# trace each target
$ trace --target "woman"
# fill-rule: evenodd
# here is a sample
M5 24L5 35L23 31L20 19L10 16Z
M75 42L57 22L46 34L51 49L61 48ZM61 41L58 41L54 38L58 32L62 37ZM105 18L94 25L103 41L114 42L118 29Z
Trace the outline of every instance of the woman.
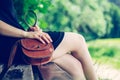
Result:
M24 31L20 24L18 23L15 12L15 9L14 9L12 0L0 0L0 62L2 62L7 63L9 55L10 55L9 53L11 49L11 48L15 42L17 40L21 38L30 38L37 39L43 43L44 44L52 42L55 49L55 50L52 57L53 57L52 62L54 62L57 64L69 73L73 78L73 80L86 80L84 79L91 80L97 80L93 66L93 65L88 49L86 45L86 43L83 37L83 36L80 35L75 33L67 32L42 32L38 27L32 28L35 31L33 32L28 32ZM20 59L20 50L19 50L15 60L17 62L22 62ZM71 54L67 53L69 52L73 52Z

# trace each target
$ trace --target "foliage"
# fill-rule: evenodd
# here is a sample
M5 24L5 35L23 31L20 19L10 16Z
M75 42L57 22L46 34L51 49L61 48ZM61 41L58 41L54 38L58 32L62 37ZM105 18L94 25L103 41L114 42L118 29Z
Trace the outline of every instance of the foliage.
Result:
M98 38L118 37L120 37L120 12L119 7L114 4L113 4L107 0L14 0L17 11L19 18L21 24L26 28L26 26L23 21L24 15L30 8L36 12L39 19L38 20L38 25L45 30L58 31L68 31L77 32L83 34L87 40Z
M120 5L120 0L108 0L118 5L119 7Z
M103 12L100 8L99 10L99 6L98 3L97 5L95 1L91 0L71 0L73 1L69 0L55 0L54 3L55 4L57 5L54 5L54 9L50 9L49 13L48 15L47 15L43 17L47 18L47 22L49 22L48 24L52 23L54 24L50 24L53 26L49 28L52 30L59 30L72 31L85 33L86 35L88 34L95 35L92 37L96 36L94 37L103 36L105 34L106 20L105 22ZM50 19L50 21L48 17L50 16L51 17L49 14L54 15ZM54 27L57 26L57 29Z
M22 24L25 29L29 28L25 25L27 24L24 24L24 15L30 10L32 10L37 13L39 12L42 13L46 13L48 9L51 5L52 0L14 0L14 4L17 11L18 16L21 26Z
M120 70L120 64L119 66L120 62L119 60L120 58L120 53L119 55L120 51L120 47L119 42L120 44L120 39L100 39L96 40L88 42L88 44L89 50L92 56L95 60L99 60L101 63L105 63L106 64L107 63L113 65L115 67L119 68Z
M112 23L114 27L112 29L110 35L109 33L110 36L115 38L116 37L120 37L120 11L119 7L118 7L114 5L113 4L111 10L110 14L112 18Z
M119 12L119 9L114 9L119 7L109 2L107 1L109 0L54 0L53 3L54 7L53 7L48 10L48 14L43 15L43 17L48 25L49 25L48 29L51 30L56 30L61 31L59 30L66 31L70 31L77 32L82 34L86 37L87 41L89 39L99 38L108 37L113 37L110 35L114 35L114 31L118 32L119 33L120 31L118 30L119 31L114 30L112 32L112 29L114 29L115 26L118 27L120 26L118 25L114 25L114 24L118 24L120 22L116 23L114 20L113 16L117 16L116 19L117 22L120 19L118 18L120 15L115 15L117 14L116 11ZM119 35L118 35L114 37L119 37ZM112 12L114 13L111 13Z

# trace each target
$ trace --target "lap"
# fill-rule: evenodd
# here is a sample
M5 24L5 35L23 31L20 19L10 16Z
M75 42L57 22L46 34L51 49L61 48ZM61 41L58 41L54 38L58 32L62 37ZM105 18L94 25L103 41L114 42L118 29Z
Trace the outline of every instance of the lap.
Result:
M52 31L47 31L47 32L52 39L53 42L52 43L54 47L55 50L56 48L59 44L60 44L63 39L64 35L64 32L60 32Z
M64 37L60 44L58 46L53 53L53 57L52 55L53 59L54 59L58 58L66 54L66 53L74 51L77 47L78 44L79 46L78 41L79 43L80 39L79 37L83 37L78 34L70 32L65 32Z

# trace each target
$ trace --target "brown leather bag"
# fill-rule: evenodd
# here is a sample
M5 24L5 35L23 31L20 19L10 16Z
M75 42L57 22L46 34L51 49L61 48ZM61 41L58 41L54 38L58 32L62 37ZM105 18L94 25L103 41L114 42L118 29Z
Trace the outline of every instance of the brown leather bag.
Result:
M52 44L53 43L45 44L44 44L39 41L35 39L30 39L24 38L26 39L21 39L15 43L11 52L10 55L8 62L8 67L10 67L11 66L15 56L18 45L20 44L23 52L22 57L22 58L27 64L36 65L42 65L47 63L50 62L51 58L52 58L52 54L54 50L54 48Z
M54 50L52 43L46 44L44 44L39 41L35 39L21 39L20 41L22 42L20 42L23 53L23 58L26 63L34 65L46 64L47 63L51 60L52 56L52 54Z

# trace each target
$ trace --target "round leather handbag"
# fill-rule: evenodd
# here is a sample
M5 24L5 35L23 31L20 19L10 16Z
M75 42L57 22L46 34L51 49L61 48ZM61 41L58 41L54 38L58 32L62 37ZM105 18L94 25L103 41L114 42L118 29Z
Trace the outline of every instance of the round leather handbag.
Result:
M21 46L23 53L23 58L26 63L34 65L46 64L47 63L51 60L52 56L52 54L54 50L52 43L44 44L39 41L35 39L21 39L20 42L21 42Z

